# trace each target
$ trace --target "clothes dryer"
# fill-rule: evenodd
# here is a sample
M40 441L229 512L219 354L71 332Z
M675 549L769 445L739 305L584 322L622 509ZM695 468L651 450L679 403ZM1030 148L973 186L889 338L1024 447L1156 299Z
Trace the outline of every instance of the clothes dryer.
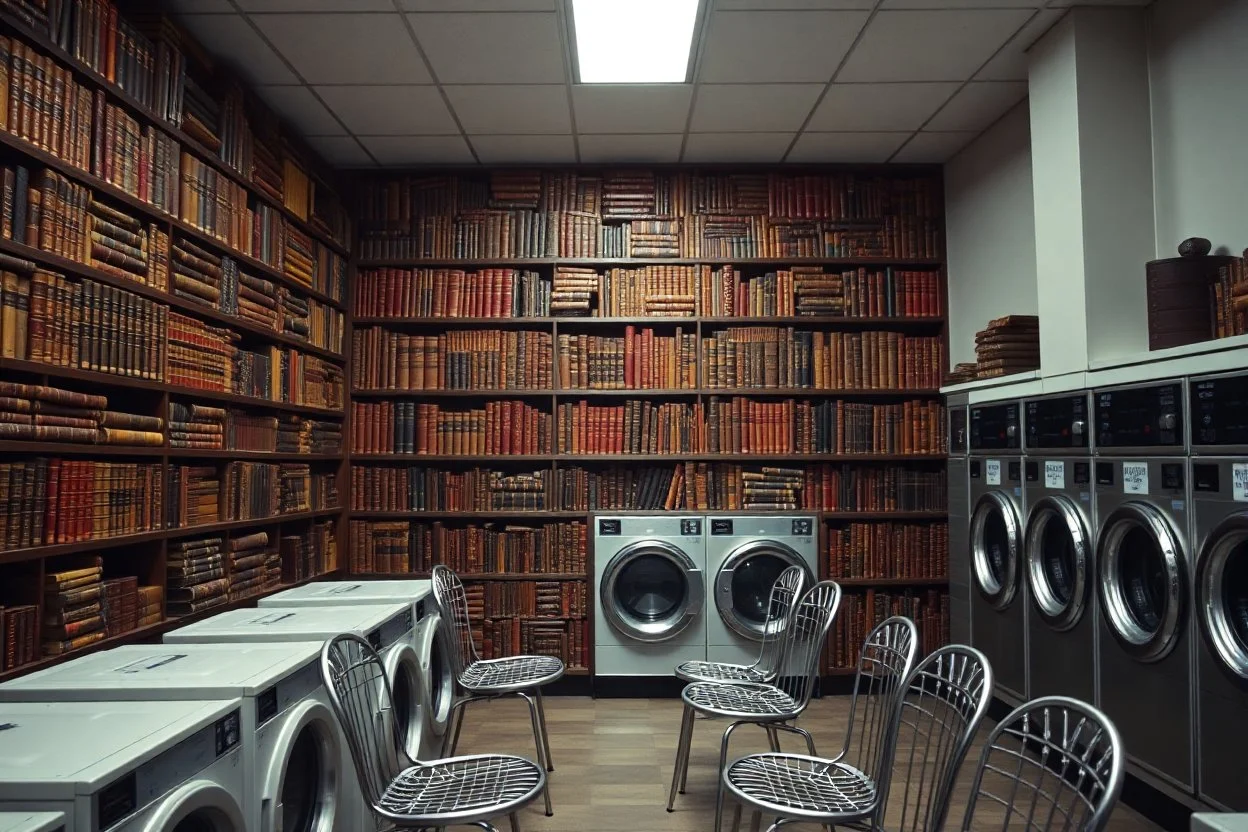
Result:
M0 832L66 832L64 813L56 812L0 812Z
M595 674L601 676L674 676L674 668L685 661L706 660L705 599L705 575L706 551L702 516L657 515L643 516L597 517L594 521L594 568L598 602L595 606Z
M969 499L968 436L968 418L967 395L948 396L947 403L948 448L949 456L947 473L948 485L948 523L949 545L948 563L950 636L954 643L969 644L971 640L971 579L969 535L970 512Z
M1025 441L1025 525L1024 548L1025 574L1030 600L1027 643L1029 697L1064 695L1095 704L1096 647L1094 521L1091 476L1089 395L1086 391L1076 394L1031 399L1024 402Z
M1021 420L1019 403L1010 403L970 407L969 415L970 457L968 461L971 515L968 534L973 590L971 597L971 644L985 654L992 663L997 682L996 694L1016 705L1028 699L1026 642L1028 612L1027 590L1023 575L1023 507L1024 493L1021 448Z
M803 586L810 587L819 579L818 518L814 516L710 515L705 519L707 572L715 609L705 614L707 661L749 665L758 659L769 609L772 586L784 570L791 566L802 566L806 573Z
M248 819L248 829L290 832L355 832L358 816L340 809L342 782L354 782L353 764L320 677L320 641L265 644L129 645L95 653L0 684L0 702L166 701L239 698L240 702L244 793L235 796Z
M66 832L251 832L237 797L244 790L240 701L228 699L143 702L34 702L0 703L0 811L50 811L64 814Z

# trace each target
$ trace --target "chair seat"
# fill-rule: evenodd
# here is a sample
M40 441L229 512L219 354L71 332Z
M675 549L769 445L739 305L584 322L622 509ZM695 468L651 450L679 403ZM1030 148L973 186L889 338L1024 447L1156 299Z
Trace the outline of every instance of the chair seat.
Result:
M463 688L480 693L517 691L547 684L561 678L565 671L564 663L556 657L529 655L522 655L497 659L476 661L464 670L459 680Z
M407 823L422 823L427 826L449 825L508 814L532 801L545 786L545 773L538 765L524 758L506 755L475 755L443 759L417 765L402 771L388 786L379 801L379 808L386 814Z
M763 682L767 676L755 666L727 663L721 663L695 660L683 663L675 668L675 675L682 680L690 682Z
M803 707L794 698L777 687L768 684L741 682L730 683L696 682L685 687L682 693L682 700L696 710L709 715L744 719L759 718L786 719L795 717Z
M824 820L838 824L851 822L873 812L877 804L877 786L872 778L850 765L810 756L778 753L749 755L730 764L723 773L725 785L738 800L763 812L798 818Z

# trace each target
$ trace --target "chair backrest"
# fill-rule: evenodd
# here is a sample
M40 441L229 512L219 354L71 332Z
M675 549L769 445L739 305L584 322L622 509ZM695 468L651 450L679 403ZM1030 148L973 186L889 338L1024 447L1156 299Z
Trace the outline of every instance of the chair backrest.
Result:
M771 588L767 616L764 627L760 654L755 666L769 681L779 672L783 655L784 639L798 601L802 596L807 570L801 566L793 565L783 570Z
M456 573L444 565L436 565L432 571L432 583L434 595L443 621L450 625L445 632L449 642L453 672L457 680L462 677L464 670L480 659L474 641L464 585Z
M321 652L321 675L334 712L343 730L352 758L361 790L370 806L376 807L386 789L401 770L411 764L405 754L398 720L394 718L391 692L382 661L369 643L355 634L343 634L326 641Z
M793 611L784 636L779 659L778 674L773 683L796 703L795 715L804 711L813 693L819 666L829 632L841 602L842 592L838 584L831 581L823 581L815 584L803 595Z
M935 832L943 827L948 812L949 798L957 772L989 707L993 688L993 674L987 658L975 649L960 645L950 645L934 651L916 667L904 684L899 704L896 733L892 743L891 764L895 777L905 774L904 780L892 780L876 818L876 828L899 832Z
M991 731L974 773L962 829L969 831L977 813L990 818L992 828L1048 832L1065 829L1071 832L1099 832L1104 828L1119 797L1125 773L1121 739L1113 723L1102 712L1080 701L1065 697L1046 697L1028 702L1008 715Z

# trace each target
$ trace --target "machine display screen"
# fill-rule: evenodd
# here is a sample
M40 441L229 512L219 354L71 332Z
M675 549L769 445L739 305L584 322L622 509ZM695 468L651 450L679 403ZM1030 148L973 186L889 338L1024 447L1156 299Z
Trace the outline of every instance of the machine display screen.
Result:
M1019 405L1013 404L970 408L970 446L972 450L1019 449L1021 436Z
M1065 397L1029 401L1025 404L1027 448L1032 449L1086 449L1089 443L1087 395Z
M1183 421L1181 387L1177 382L1163 385L1118 390L1100 391L1095 394L1096 412L1096 440L1098 448L1113 447L1156 447L1179 446L1183 444Z
M1193 382L1191 390L1192 402L1192 441L1193 445L1216 446L1248 446L1248 374Z

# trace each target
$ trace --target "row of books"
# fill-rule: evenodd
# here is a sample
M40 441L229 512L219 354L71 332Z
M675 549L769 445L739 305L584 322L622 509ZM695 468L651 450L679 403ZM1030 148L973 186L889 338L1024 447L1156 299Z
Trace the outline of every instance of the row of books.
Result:
M705 425L701 403L668 402L657 404L648 400L630 400L618 405L595 406L584 400L578 403L557 404L555 415L556 447L559 453L582 454L678 454L702 452L706 446L703 440Z
M417 335L390 331L377 326L354 329L352 345L352 380L354 389L434 390L550 389L552 373L552 336L549 332L486 330L451 330L435 335Z
M288 583L304 581L320 575L336 572L341 567L337 535L337 523L335 519L315 520L300 532L284 534L279 540L279 549L283 572L282 580Z
M295 415L267 416L198 404L173 401L169 407L169 443L171 447L194 449L224 449L295 454L331 454L339 452L342 446L342 423L310 419Z
M889 592L869 589L864 592L848 592L843 595L840 608L828 640L827 661L830 668L857 669L865 639L873 628L891 616L899 615L908 617L916 624L919 634L918 655L925 655L950 642L948 617L949 603L948 593L935 590L920 592Z
M1216 278L1211 284L1209 301L1211 309L1211 338L1222 338L1248 333L1248 249L1244 249L1243 256L1236 257L1227 263L1219 266Z
M549 655L560 659L567 668L581 670L588 668L591 649L590 622L583 618L566 619L551 617L534 618L488 618L473 626L473 636L479 655L486 660L518 655ZM474 602L474 587L468 587L470 604Z
M88 394L41 385L0 382L0 439L7 440L60 442L96 444L160 446L164 443L163 420L159 418L108 410L108 397L100 395Z
M916 579L923 578L942 579L947 577L949 553L948 526L943 523L854 522L829 529L827 553L828 574L836 578L875 579Z
M584 574L587 562L587 535L583 522L554 523L537 526L488 524L451 527L439 522L427 523L408 521L353 521L351 525L351 572L368 574L427 573L437 564L446 565L464 575L491 573L535 575L548 574Z
M260 519L279 515L331 508L339 504L335 472L313 471L307 463L266 463L237 461L226 464L222 477L224 488L224 511L218 519L226 521Z
M886 405L832 401L808 402L789 399L778 401L759 401L738 397L726 398L711 396L705 404L705 426L699 429L701 448L710 453L838 454L939 454L945 451L945 407L941 402L916 400Z
M534 271L498 268L474 272L457 269L416 269L383 268L361 270L353 281L354 315L358 317L494 317L502 318L539 317L551 314L551 281Z
M558 340L558 360L560 387L566 389L689 389L697 387L697 336L678 327L672 336L656 335L653 329L638 329L630 324L622 337L560 334Z
M392 466L352 465L351 470L351 506L355 511L437 511L546 510L550 508L550 471L506 472L477 468L457 471L411 466L404 467Z
M519 454L544 454L553 452L553 421L551 415L522 401L489 401L484 407L457 411L445 409L436 404L411 401L352 402L352 453L392 453L454 455Z
M872 317L909 318L941 315L943 308L940 274L934 271L860 268L838 272L826 272L823 266L798 266L746 278L738 267L724 266L712 273L708 267L697 267L693 288L698 300L696 314L711 316L826 316L852 318ZM603 295L603 306L615 307L609 295ZM611 274L629 270L612 270ZM613 289L608 283L607 293Z
M280 585L282 576L281 556L276 546L271 546L268 532L260 531L236 537L215 536L172 541L169 545L166 565L167 573L168 610L170 615L190 615L241 600Z

